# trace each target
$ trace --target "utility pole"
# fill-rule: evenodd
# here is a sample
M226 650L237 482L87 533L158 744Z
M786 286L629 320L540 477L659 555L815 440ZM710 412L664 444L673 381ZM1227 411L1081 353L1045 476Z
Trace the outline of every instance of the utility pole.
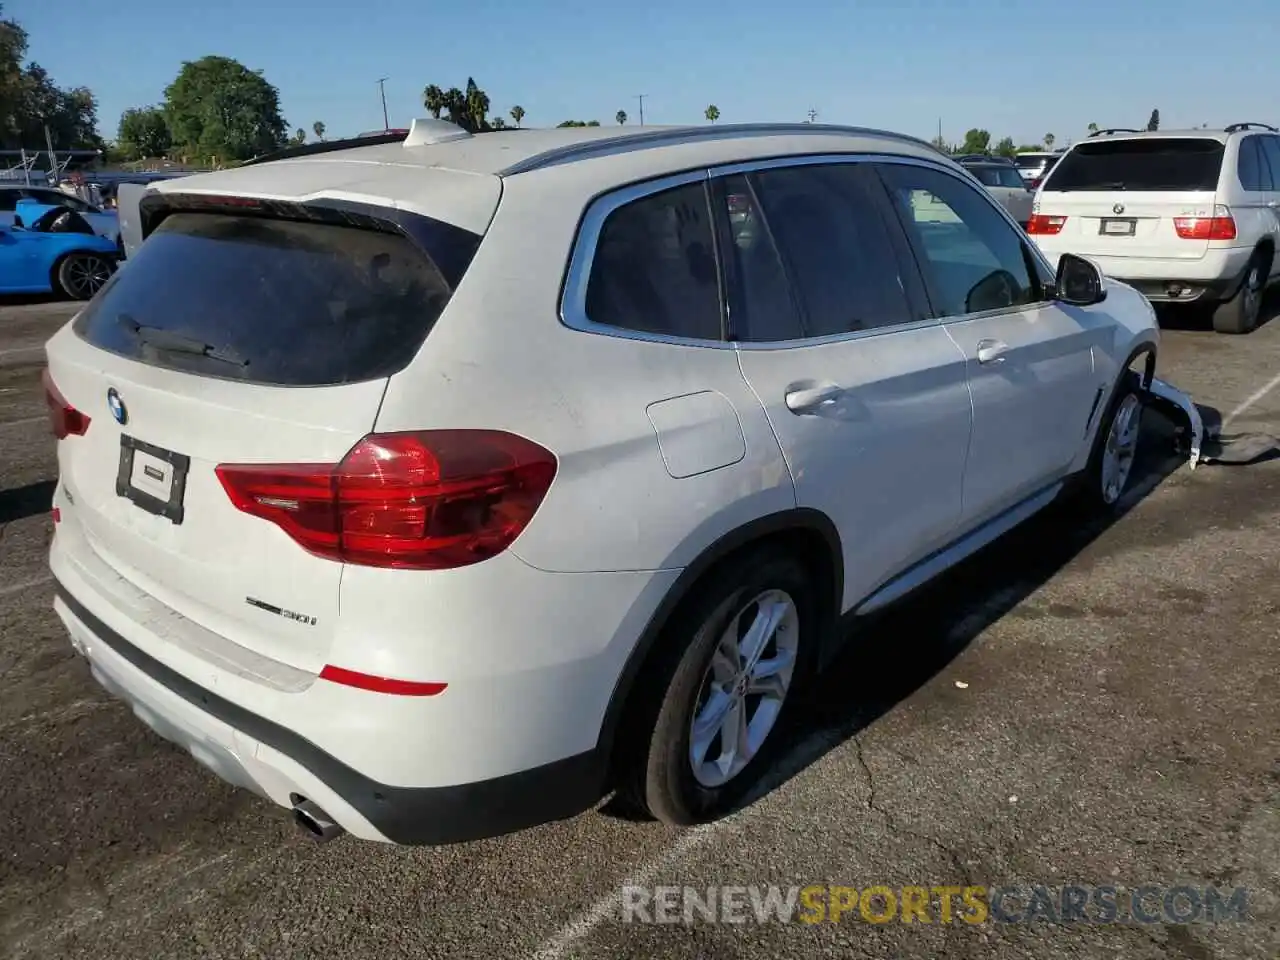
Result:
M807 122L811 124L815 122L818 115L817 110L811 107L808 112L808 120Z
M390 78L385 77L379 79L377 82L380 88L382 108L384 119L384 131L390 129L385 94L385 81Z
M642 95L635 95L639 102L639 120L640 126L644 126L644 100L647 95L641 94Z

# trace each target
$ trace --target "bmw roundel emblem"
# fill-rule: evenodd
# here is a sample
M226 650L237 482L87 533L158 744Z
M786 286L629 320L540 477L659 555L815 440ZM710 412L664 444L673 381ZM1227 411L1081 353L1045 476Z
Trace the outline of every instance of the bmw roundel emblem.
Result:
M1124 204L1120 203L1116 203L1113 207L1113 213L1118 215L1123 213L1125 209Z
M109 388L107 395L107 404L112 415L116 422L123 425L127 422L128 414L125 406L118 392L115 388Z

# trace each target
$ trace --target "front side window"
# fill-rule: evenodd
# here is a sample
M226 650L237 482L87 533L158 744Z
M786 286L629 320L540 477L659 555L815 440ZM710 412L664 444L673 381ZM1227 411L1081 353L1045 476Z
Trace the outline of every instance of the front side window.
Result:
M1040 297L1039 279L1031 275L1021 237L984 194L955 177L933 169L903 164L884 164L879 166L907 231L911 235L931 279L936 311L943 316L958 316L980 312L1011 308L1035 302Z
M720 293L710 210L702 181L648 195L614 209L605 220L596 245L586 291L586 315L594 323L655 335L706 340L722 340Z

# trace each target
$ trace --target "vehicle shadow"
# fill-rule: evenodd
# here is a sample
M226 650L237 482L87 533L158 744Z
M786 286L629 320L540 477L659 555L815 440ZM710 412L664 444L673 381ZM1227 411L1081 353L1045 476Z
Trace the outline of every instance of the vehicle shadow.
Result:
M0 294L0 307L22 306L46 304L64 302L62 298L52 293L42 294Z
M1190 304L1176 305L1161 304L1156 307L1160 329L1194 332L1212 332L1212 309L1201 305ZM1255 332L1280 316L1280 285L1268 291L1261 307L1258 323Z
M1129 491L1117 516L1083 522L1066 504L1055 504L890 609L858 623L842 653L814 682L775 735L784 738L772 765L737 808L755 803L861 732L939 674L981 634L1017 606L1188 461L1176 443L1178 431L1174 423L1155 408L1149 409ZM636 819L629 806L609 800L598 812L621 819ZM1221 421L1216 409L1199 408L1207 422ZM910 655L904 655L903 637L912 638Z
M47 513L52 509L52 498L56 485L56 481L42 481L7 490L0 490L0 526L12 522Z

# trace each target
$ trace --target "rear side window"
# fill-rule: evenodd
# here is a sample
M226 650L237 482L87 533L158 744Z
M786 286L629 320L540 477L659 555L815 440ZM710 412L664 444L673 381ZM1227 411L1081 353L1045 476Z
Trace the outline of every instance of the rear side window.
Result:
M1044 188L1051 191L1170 191L1181 190L1212 191L1216 189L1224 152L1224 144L1211 138L1179 138L1169 137L1119 140L1083 143L1071 150L1054 169Z
M971 167L970 170L983 185L994 187L1025 188L1025 182L1015 167L1003 166L985 166Z
M828 166L798 166L765 170L752 176L768 225L786 264L804 310L805 335L822 337L911 322L915 318L906 294L893 245L881 214L864 186L863 173L856 164L835 164Z
M586 313L591 322L654 335L709 340L722 340L720 296L711 219L704 185L700 182L655 193L629 203L611 212L604 222L595 250L586 293Z
M1237 171L1242 188L1249 192L1270 191L1272 178L1269 164L1262 151L1262 137L1252 136L1241 140L1238 150Z
M1271 188L1280 191L1280 137L1258 137L1258 151L1262 155L1263 169L1271 171Z
M128 358L186 372L270 385L317 386L351 383L389 376L409 364L449 299L449 286L426 252L402 235L318 222L301 222L204 212L169 215L77 319L75 329L88 343Z

